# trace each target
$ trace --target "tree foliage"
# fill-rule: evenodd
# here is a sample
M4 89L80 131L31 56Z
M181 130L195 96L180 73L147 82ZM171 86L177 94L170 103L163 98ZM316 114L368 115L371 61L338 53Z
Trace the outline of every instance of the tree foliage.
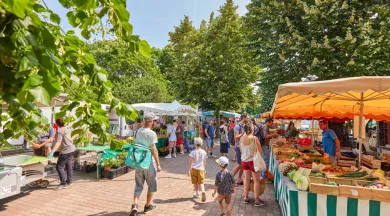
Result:
M99 41L92 44L89 47L91 53L95 58L98 64L106 69L108 73L108 79L113 83L113 87L112 91L113 95L124 102L128 103L161 102L170 102L174 99L169 94L167 88L167 82L165 78L159 70L154 59L157 52L158 52L154 47L152 50L152 58L146 57L140 54L131 52L128 46L126 46L123 42L111 40L106 40L104 41Z
M170 39L170 43L169 48L172 55L172 63L173 67L168 67L167 76L171 81L180 99L187 103L200 105L203 110L212 109L217 111L224 110L238 110L253 99L253 88L250 84L255 83L258 76L259 69L253 65L250 57L246 51L242 20L236 12L237 8L231 0L227 0L225 4L219 8L220 15L214 18L214 13L211 14L209 23L203 20L199 28L195 28L187 15L181 22L180 25L175 27L175 31L169 33Z
M302 0L286 1L264 0L254 0L247 6L248 12L244 19L248 33L248 40L250 44L250 51L261 66L266 69L261 75L260 91L263 97L261 111L270 111L278 85L288 82L300 81L303 76L316 75L320 80L367 75L389 75L390 37L388 33L390 29L389 2L382 0L370 1L348 0L343 1L329 0Z
M88 53L85 43L74 35L74 31L64 32L59 25L61 21L59 15L50 10L43 1L33 0L2 0L0 6L0 102L10 116L6 123L2 126L4 130L0 135L0 143L6 143L6 139L26 134L30 139L37 134L40 125L45 122L42 115L38 110L36 104L48 106L52 104L53 98L61 93L68 93L71 104L63 107L57 117L69 116L68 121L79 119L72 127L79 128L86 125L91 132L100 136L104 140L106 136L106 129L109 125L106 112L101 109L100 101L105 100L110 102L111 108L116 109L118 114L133 118L137 116L135 112L111 94L112 83L107 79L107 73L103 68L98 66L92 55ZM119 39L124 39L132 51L150 55L149 45L132 34L132 27L129 23L129 13L126 9L124 0L91 0L87 1L65 0L58 0L63 7L69 9L67 16L70 24L81 29L83 37L88 39L91 34L103 31L101 20L104 18L109 23L108 32ZM73 134L83 136L86 130L76 129ZM73 109L75 117L70 117L69 113Z

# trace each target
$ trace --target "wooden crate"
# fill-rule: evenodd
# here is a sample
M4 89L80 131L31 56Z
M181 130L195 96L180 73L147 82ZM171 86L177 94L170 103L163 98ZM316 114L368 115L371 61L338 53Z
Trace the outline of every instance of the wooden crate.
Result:
M310 180L311 183L322 184L326 184L328 183L328 179L327 178L323 178L319 177L309 176Z
M358 185L356 186L360 185L364 186L368 184L374 183L375 181L360 180L354 180L353 183L353 185Z
M357 160L346 157L342 156L339 161L338 164L339 166L346 167L356 166L356 161Z
M372 199L372 190L369 188L360 187L352 186L342 185L339 187L340 195L340 196L345 197L353 198L364 199L368 200Z
M330 177L329 180L329 182L334 182L339 185L353 185L353 180L351 179L342 178Z
M383 190L375 189L371 189L372 191L372 199L375 200L383 202L390 202L390 190Z
M329 195L339 196L339 188L338 186L322 184L311 183L310 186L310 192L313 193Z

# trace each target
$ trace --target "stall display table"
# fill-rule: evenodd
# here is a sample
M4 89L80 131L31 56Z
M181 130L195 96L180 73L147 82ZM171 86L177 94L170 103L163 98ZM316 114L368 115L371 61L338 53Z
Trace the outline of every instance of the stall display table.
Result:
M99 165L100 159L101 159L103 154L106 154L111 151L109 146L100 146L89 145L89 146L84 147L80 147L76 148L80 151L82 151L89 152L91 155L96 161L97 166ZM99 178L99 169L97 169L97 178ZM95 152L96 153L96 157L91 153Z
M274 174L274 180L275 196L279 203L283 216L385 216L390 215L390 203L371 200L366 200L336 196L319 194L302 191L297 190L295 183L281 173L278 167L278 162L274 154L271 152L270 165L269 169Z

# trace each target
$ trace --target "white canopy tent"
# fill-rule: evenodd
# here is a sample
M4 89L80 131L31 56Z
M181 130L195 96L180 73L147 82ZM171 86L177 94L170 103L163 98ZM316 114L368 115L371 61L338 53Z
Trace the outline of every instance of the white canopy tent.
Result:
M156 115L160 115L181 116L196 116L197 112L197 110L187 105L182 105L176 100L171 103L147 103L133 104L132 107L138 111L151 112L155 113Z

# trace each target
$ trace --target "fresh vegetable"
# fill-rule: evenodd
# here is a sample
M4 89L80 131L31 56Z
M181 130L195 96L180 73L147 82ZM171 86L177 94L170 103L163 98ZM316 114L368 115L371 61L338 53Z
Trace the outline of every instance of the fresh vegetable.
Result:
M313 164L312 162L312 171L315 172L320 172L324 169L324 165L323 164L319 164L314 162Z
M385 172L383 170L379 169L377 170L371 174L373 177L384 178L385 176Z
M322 160L318 158L314 158L313 161L313 162L321 164L322 163L324 162Z
M286 162L279 164L279 171L283 173L283 175L287 175L287 174L290 170L295 169L297 168L296 164L291 162Z
M310 181L308 177L304 176L301 175L298 179L297 178L296 185L298 190L307 191L309 187L310 183Z
M367 176L367 172L363 171L364 172L357 171L353 171L355 172L348 172L343 174L337 175L336 176L336 177L349 178L361 178Z
M296 172L294 175L293 180L296 184L298 180L302 175L302 174Z
M333 167L327 167L322 170L322 172L327 172L342 173L347 173L347 172L336 166L331 166Z
M131 144L134 143L134 137L128 137L126 140L127 142Z
M292 153L294 154L290 154L288 157L288 159L292 159L293 160L299 158L301 158L301 155L298 153Z
M332 185L336 186L338 185L334 182L328 182L328 185Z
M293 178L297 170L295 169L293 169L289 171L287 175L290 179L291 180L293 180Z

